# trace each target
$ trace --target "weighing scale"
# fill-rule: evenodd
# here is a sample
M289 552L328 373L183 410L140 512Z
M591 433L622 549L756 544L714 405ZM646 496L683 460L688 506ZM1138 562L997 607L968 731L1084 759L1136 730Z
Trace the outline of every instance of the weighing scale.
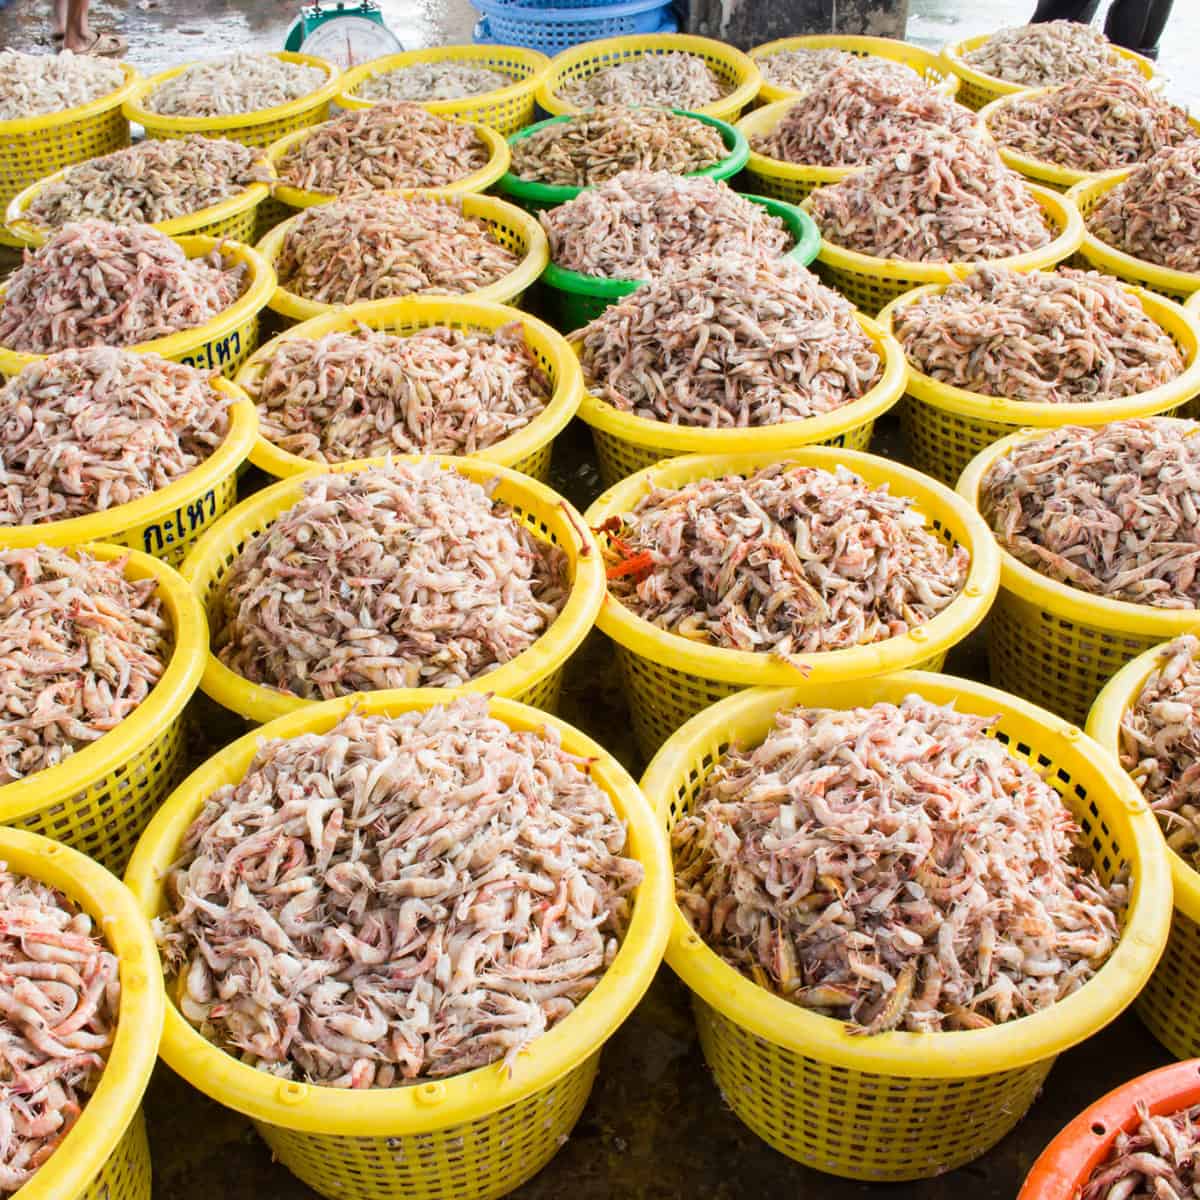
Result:
M398 38L387 28L379 5L372 0L340 0L334 5L321 4L319 0L314 4L304 6L287 33L284 49L324 58L344 70L371 59L400 52L404 49Z

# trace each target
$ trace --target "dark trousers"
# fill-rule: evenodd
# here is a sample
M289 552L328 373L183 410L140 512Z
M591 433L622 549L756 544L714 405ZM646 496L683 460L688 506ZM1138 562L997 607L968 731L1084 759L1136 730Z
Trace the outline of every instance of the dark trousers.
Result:
M1173 0L1113 0L1105 19L1105 35L1116 44L1152 56L1157 53L1158 44L1172 8ZM1090 23L1099 7L1100 0L1039 0L1032 21L1039 22L1061 19Z

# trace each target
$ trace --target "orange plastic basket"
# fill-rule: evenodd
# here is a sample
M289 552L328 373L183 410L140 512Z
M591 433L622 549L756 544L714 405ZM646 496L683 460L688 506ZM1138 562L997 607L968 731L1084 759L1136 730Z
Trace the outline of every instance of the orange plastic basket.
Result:
M201 680L207 648L207 627L202 607L178 574L164 563L124 547L90 544L80 548L101 561L112 561L128 553L127 576L133 579L153 578L172 629L174 644L162 677L139 707L113 729L56 765L0 787L0 825L13 826L65 843L113 870L120 871L153 812L182 777L184 762L182 712Z
M1000 718L990 734L1045 776L1078 821L1099 873L1107 881L1128 865L1134 889L1117 949L1092 980L1063 1001L1030 1016L982 1030L919 1034L894 1031L873 1036L849 1035L841 1022L806 1010L761 988L728 964L696 934L677 905L666 960L691 991L702 1048L723 1100L750 1129L774 1148L810 1167L842 1176L880 1182L924 1178L953 1169L983 1154L1017 1124L1039 1092L1057 1054L1095 1034L1130 1003L1153 969L1166 937L1170 905L1170 876L1155 818L1118 764L1094 742L1044 710L965 679L907 671L883 677L781 688L757 688L722 701L688 723L663 747L644 774L641 787L667 829L695 802L709 774L734 742L745 748L761 743L780 709L798 705L841 708L900 702L910 692L975 715Z
M1200 1055L1200 915L1200 873L1171 848L1167 846L1173 884L1174 910L1170 936L1161 962L1137 1000L1138 1016L1160 1042L1179 1059ZM1109 681L1095 702L1088 719L1087 732L1115 756L1119 754L1121 721L1139 698L1151 673L1162 665L1166 644L1154 647L1128 664Z
M164 1060L187 1081L223 1105L250 1117L278 1160L317 1192L338 1200L376 1200L405 1197L415 1200L493 1200L517 1187L547 1164L565 1141L588 1099L602 1046L633 1009L655 975L669 929L672 885L669 855L660 825L634 782L614 758L595 742L544 712L495 697L489 701L490 714L517 729L558 731L565 750L588 762L590 777L608 794L628 829L627 854L641 862L646 875L636 894L631 922L616 956L595 989L560 1023L526 1047L509 1067L500 1062L452 1077L401 1087L355 1091L283 1080L243 1063L212 1045L168 1002L161 1051ZM442 691L380 692L328 702L289 715L236 741L200 767L175 793L143 837L126 877L146 919L159 915L164 903L164 875L206 799L220 786L241 780L263 737L280 738L327 731L354 707L363 713L396 715L446 702Z
M1101 689L1121 667L1156 644L1188 632L1200 622L1200 610L1159 608L1096 596L1043 576L1000 546L1001 583L989 628L988 652L992 681L1010 692L1046 706L1065 718L1082 724ZM980 485L994 462L1023 443L1044 435L1044 431L1024 430L999 441L976 456L965 470L956 489L978 512Z
M697 712L739 690L758 685L789 686L802 679L831 685L916 666L941 667L947 652L983 620L997 591L1000 568L992 537L982 519L948 489L909 468L866 453L832 447L804 446L793 450L683 457L668 460L630 476L602 494L585 513L587 524L598 530L610 518L629 512L653 486L678 487L697 480L731 474L747 475L781 461L832 471L840 464L872 486L888 485L891 494L913 498L929 529L951 545L963 545L971 557L962 593L933 619L905 634L872 644L795 656L789 664L764 653L740 651L701 643L662 629L640 617L609 593L597 618L597 626L613 641L637 740L646 759Z
M909 464L953 487L973 457L1000 439L1026 428L1048 429L1071 425L1095 426L1115 420L1156 415L1189 415L1195 397L1200 394L1200 319L1160 295L1130 286L1130 290L1149 316L1175 340L1186 368L1175 380L1135 395L1106 401L1057 404L1015 400L979 394L939 382L908 363L906 394L900 412L907 443ZM910 291L888 305L878 316L879 325L894 335L897 316L910 305L949 286L937 283Z
M494 500L508 506L514 519L527 527L538 539L558 545L568 557L569 596L560 614L533 644L514 658L457 690L503 695L551 711L556 708L565 664L593 626L605 592L604 570L597 542L576 510L543 484L497 464L474 459L431 456L394 456L393 462L431 461L485 486L495 480ZM248 541L265 531L285 511L296 505L303 493L303 483L317 475L354 471L386 461L374 459L323 467L279 481L236 506L203 537L183 565L182 572L208 612L217 631L220 584ZM210 652L200 687L215 701L248 721L264 723L317 703L242 678Z
M130 138L129 122L122 112L122 104L139 86L141 77L133 67L121 63L125 76L124 83L114 91L83 105L58 112L0 122L0 211L5 210L13 197L35 182L65 167L128 146ZM0 244L21 245L21 241L10 232L0 229Z
M1169 1115L1200 1103L1200 1062L1188 1061L1173 1064L1143 1075L1115 1089L1086 1109L1063 1129L1037 1159L1016 1200L1074 1200L1093 1173L1108 1157L1118 1133L1135 1131L1139 1123L1135 1106L1140 1102L1146 1105L1151 1115Z
M121 991L115 1036L97 1086L68 1135L31 1180L19 1189L21 1200L151 1200L151 1167L141 1103L154 1067L164 1011L164 997L156 947L149 926L127 889L101 866L68 847L27 832L0 828L0 860L12 871L58 889L89 915L117 960Z

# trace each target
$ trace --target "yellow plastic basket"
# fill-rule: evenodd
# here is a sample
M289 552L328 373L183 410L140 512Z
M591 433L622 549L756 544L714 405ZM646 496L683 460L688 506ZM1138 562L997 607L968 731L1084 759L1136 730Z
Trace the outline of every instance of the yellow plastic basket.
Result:
M258 427L257 412L248 397L226 379L214 377L213 387L231 398L228 432L220 445L196 468L159 490L131 502L86 515L38 524L0 527L0 549L44 545L68 547L91 541L100 541L142 551L173 566L178 566L205 530L235 504L237 471L254 448Z
M394 456L392 462L431 461L483 485L498 481L492 495L538 538L559 546L567 554L570 591L562 611L535 643L515 658L456 690L500 695L551 711L556 709L564 665L594 625L605 591L604 570L597 542L576 510L545 485L497 464L474 459L433 456ZM249 540L265 531L280 514L294 506L303 494L303 482L317 475L357 470L386 461L373 459L325 467L279 481L236 506L203 537L183 565L182 572L212 618L215 638L219 616L217 609L221 582ZM200 688L219 704L252 722L264 723L299 710L312 708L316 702L245 680L209 652Z
M247 243L255 241L257 209L270 194L270 186L264 182L254 182L235 195L186 215L154 223L151 227L169 236L196 235L231 239ZM24 245L35 247L43 245L56 230L39 225L24 215L40 192L50 185L58 183L70 169L66 168L35 182L14 197L8 205L6 217L8 230Z
M105 869L68 847L20 830L0 828L0 860L12 871L58 889L90 916L117 960L121 992L115 1036L97 1086L65 1139L29 1182L19 1189L22 1200L151 1200L151 1164L140 1103L153 1071L164 1012L164 997L157 951L149 926L127 889Z
M939 92L953 98L961 87L958 76L949 71L941 55L912 44L896 39L863 35L808 35L779 39L760 45L749 51L749 56L761 68L772 55L786 51L840 50L862 57L882 58L910 67ZM797 90L769 82L764 70L757 99L765 105L801 95Z
M549 261L549 243L537 218L514 205L491 196L465 194L449 198L446 203L460 204L463 214L486 222L496 240L521 257L517 267L495 283L467 294L471 300L490 301L517 306L528 288L538 279ZM276 284L269 305L272 310L294 321L305 321L344 307L310 300ZM259 241L257 248L273 271L288 233L304 213L298 213L273 229ZM394 303L391 299L360 302L354 307L361 308ZM393 194L428 198L430 194L408 191Z
M714 39L687 34L663 34L629 35L586 42L563 51L553 58L537 91L538 105L552 116L578 113L583 110L558 96L558 87L585 79L602 70L645 55L684 52L702 58L717 77L732 89L718 101L694 107L691 111L732 122L752 103L760 88L761 78L758 67L745 53Z
M509 1070L501 1062L450 1078L389 1089L356 1091L285 1081L240 1062L205 1040L169 1002L161 1050L164 1060L187 1081L223 1105L249 1116L282 1164L321 1194L345 1200L406 1196L416 1200L491 1199L507 1193L545 1166L566 1138L587 1100L602 1045L633 1009L654 976L670 926L672 884L669 854L661 827L634 782L613 757L591 739L543 712L494 697L488 711L515 729L534 730L548 726L560 734L564 749L588 761L590 777L608 794L629 830L626 851L645 868L626 936L602 980L574 1012L524 1050ZM445 693L430 690L376 693L327 702L286 716L236 741L193 773L166 805L143 837L126 876L145 917L157 917L164 905L163 877L201 806L218 787L241 780L261 740L328 731L355 706L361 713L395 715L445 702Z
M1164 847L1170 866L1174 900L1174 912L1169 938L1160 964L1139 996L1136 1005L1139 1017L1161 1043L1179 1059L1200 1057L1200 993L1194 985L1200 968L1200 874L1170 847ZM1166 645L1158 645L1129 663L1110 680L1098 697L1088 717L1087 732L1116 757L1119 753L1121 721L1127 711L1135 704L1150 674L1162 664Z
M1019 92L1027 92L1031 89L1023 85L1012 83L974 69L963 60L964 54L978 48L991 37L990 32L947 44L941 52L948 68L961 79L958 100L968 107L977 110L1000 97ZM1115 53L1136 67L1146 79L1157 86L1161 86L1161 78L1157 75L1154 63L1142 56L1122 47L1112 46Z
M638 744L647 759L694 714L741 689L758 685L789 686L804 678L818 686L865 678L915 666L940 668L949 649L962 640L983 620L997 591L1000 567L994 542L983 520L950 490L909 468L863 452L829 447L805 446L783 454L778 451L676 458L637 473L604 492L585 513L585 521L598 530L608 518L629 512L653 486L678 487L697 480L731 474L747 475L781 461L832 471L843 465L872 486L887 485L893 495L911 497L930 529L949 544L965 546L971 557L963 592L935 618L903 635L872 644L795 656L792 665L762 653L740 651L700 643L659 628L607 594L596 624L614 643Z
M317 124L327 119L331 102L342 85L342 78L336 66L323 59L308 55L279 51L271 55L281 61L322 69L326 74L326 83L313 92L284 104L252 112L213 117L172 116L155 113L145 106L145 102L154 91L195 64L185 64L159 73L142 82L125 103L122 110L128 120L142 125L148 138L181 138L195 133L232 140L249 146L266 147L291 131Z
M1043 706L1081 725L1102 687L1121 667L1156 644L1187 632L1200 623L1200 610L1155 608L1093 595L1041 575L1000 546L1001 584L989 628L988 651L992 683ZM958 484L959 495L978 510L980 484L994 462L1023 443L1044 435L1044 430L1024 430L988 447L969 463Z
M207 648L207 628L202 607L180 576L163 562L128 548L92 543L81 548L98 559L110 562L128 553L127 576L132 579L154 578L173 631L174 646L161 678L141 705L115 728L54 766L0 787L0 825L12 826L65 843L119 873L152 814L182 777L185 764L181 713L200 682Z
M1085 265L1174 298L1185 300L1200 289L1200 272L1186 272L1156 265L1110 246L1090 231L1085 223L1078 252ZM1076 205L1084 221L1108 191L1126 179L1137 167L1116 172L1112 172L1074 185L1066 195Z
M276 282L273 268L258 251L241 243L210 237L192 235L175 239L189 259L201 257L218 248L226 262L245 263L248 267L248 281L242 295L216 318L197 327L129 347L133 352L158 354L164 358L205 371L217 371L231 377L258 344L259 314L275 291ZM29 364L47 356L19 352L0 345L0 374L11 377ZM7 289L0 285L0 305Z
M437 189L424 189L422 193L443 196L482 192L498 181L507 171L511 160L510 148L504 137L495 130L476 122L472 126L479 141L487 147L489 158L485 166ZM273 188L273 197L290 212L337 200L337 195L306 190L278 181ZM277 171L285 157L316 132L317 127L298 130L283 137L268 148L267 155L273 169Z
M979 111L980 119L995 143L1001 158L1008 167L1034 182L1065 193L1077 184L1094 180L1108 173L1101 171L1088 171L1069 168L1024 154L1009 148L997 137L990 125L991 119L1017 101L1024 101L1055 92L1057 88L1039 88L1008 94L990 102ZM1189 121L1195 132L1200 133L1200 119L1189 117Z
M461 44L405 52L376 59L351 70L344 76L337 102L342 108L354 110L372 106L374 102L359 98L355 93L367 78L420 63L448 61L496 71L515 80L507 87L469 97L424 102L422 106L431 112L442 116L484 124L506 137L533 122L535 109L535 95L550 61L543 53L523 47L482 44Z
M584 389L578 415L591 427L602 480L606 488L662 460L683 454L752 454L758 452L786 453L804 445L817 444L865 451L870 443L875 421L895 404L905 389L906 370L903 353L896 341L869 318L857 315L858 322L877 349L884 365L880 380L861 397L833 411L806 419L756 428L720 429L674 425L626 413Z
M32 117L0 121L0 208L6 208L10 200L29 185L62 168L122 148L130 143L129 123L122 112L122 103L136 90L141 78L133 67L121 63L125 78L121 87L86 104L58 112ZM0 230L0 244L20 245L10 233Z
M965 679L903 671L883 678L780 689L758 688L727 700L689 722L659 753L642 779L643 790L666 828L695 801L708 775L734 741L748 747L763 741L780 709L797 705L843 708L900 701L910 693L978 715L1000 717L992 735L1044 774L1081 826L1101 877L1111 879L1125 864L1131 868L1132 895L1120 943L1091 982L1047 1010L983 1030L921 1034L894 1032L867 1037L848 1035L842 1023L803 1009L751 983L703 942L677 907L665 957L692 993L702 1048L724 1100L750 1129L779 1151L811 1167L845 1177L881 1182L924 1178L961 1166L985 1152L1015 1126L1032 1103L1058 1054L1095 1033L1124 1010L1150 975L1166 938L1170 905L1170 875L1155 819L1117 763L1082 733L1032 705Z
M818 274L864 312L874 315L890 302L911 289L928 283L950 283L968 273L978 264L961 262L911 262L868 255L843 248L823 238L815 267ZM1058 233L1046 246L1021 254L989 260L986 264L1016 271L1027 271L1048 268L1068 258L1079 248L1084 236L1083 221L1071 198L1034 184L1027 187L1042 209L1048 223ZM811 197L800 206L811 215Z
M937 381L909 364L906 396L900 410L911 465L953 487L972 458L997 441L1024 428L1050 429L1070 425L1091 426L1128 418L1178 414L1200 393L1200 320L1176 304L1142 288L1129 288L1148 315L1174 339L1183 357L1186 370L1173 381L1136 395L1112 400L1061 404L1020 401L978 394ZM945 283L920 287L892 302L879 315L879 325L894 335L897 315L910 305L947 287Z
M470 457L505 466L548 484L554 438L565 428L578 408L583 389L580 364L563 337L543 322L511 307L471 300L412 297L379 305L350 306L294 326L262 347L242 368L236 380L250 396L257 398L261 378L283 341L316 340L330 333L354 330L360 326L402 335L434 326L494 331L513 322L521 322L527 344L548 377L553 392L546 408L522 429ZM250 455L252 463L281 480L323 466L273 445L260 431Z

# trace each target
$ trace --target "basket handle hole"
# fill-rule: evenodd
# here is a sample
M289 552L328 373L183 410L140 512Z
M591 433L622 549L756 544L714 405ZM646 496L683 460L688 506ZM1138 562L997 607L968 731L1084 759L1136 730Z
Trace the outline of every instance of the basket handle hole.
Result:
M1100 1122L1094 1122L1091 1127L1092 1133L1098 1137L1104 1136L1107 1132L1106 1126Z

